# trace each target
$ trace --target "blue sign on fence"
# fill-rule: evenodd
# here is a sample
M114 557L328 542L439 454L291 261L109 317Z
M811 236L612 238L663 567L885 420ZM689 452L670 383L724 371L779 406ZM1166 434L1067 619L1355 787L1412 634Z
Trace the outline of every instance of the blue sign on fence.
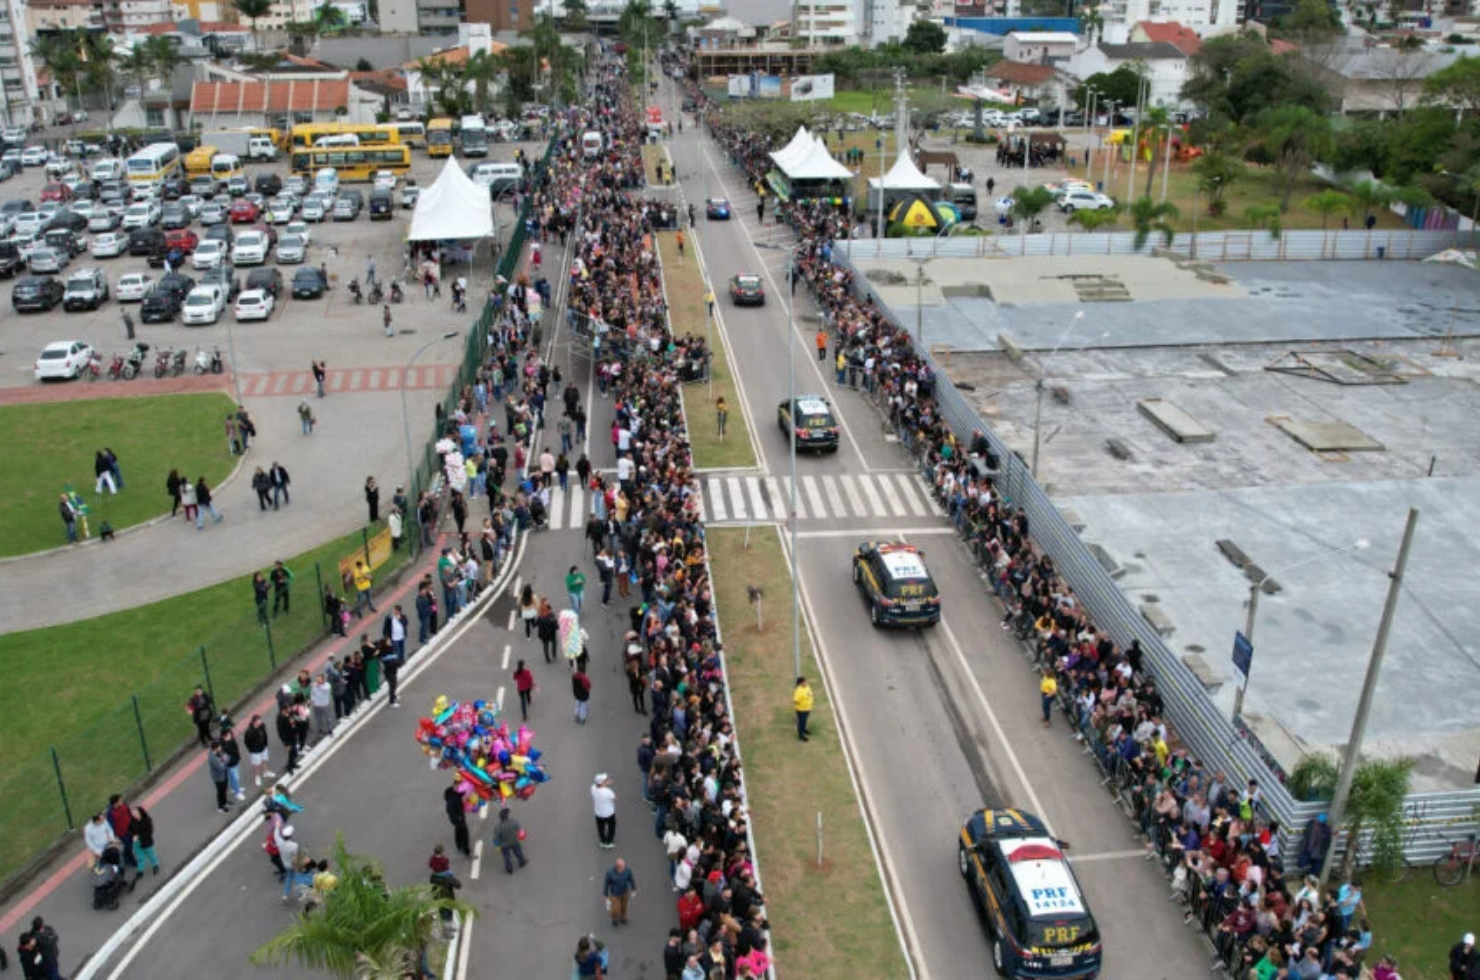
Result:
M1253 651L1251 641L1241 632L1236 631L1232 655L1232 660L1242 686L1247 686Z

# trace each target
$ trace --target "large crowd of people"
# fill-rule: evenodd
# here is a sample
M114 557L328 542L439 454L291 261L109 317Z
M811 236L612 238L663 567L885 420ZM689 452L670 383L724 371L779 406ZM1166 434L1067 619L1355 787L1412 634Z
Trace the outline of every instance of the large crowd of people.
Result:
M1027 640L1045 677L1044 691L1069 719L1076 734L1111 780L1146 841L1148 860L1161 860L1171 879L1172 898L1186 904L1185 921L1202 926L1214 941L1219 965L1236 977L1356 978L1371 944L1357 879L1325 892L1314 887L1324 853L1309 847L1292 856L1280 853L1280 826L1266 815L1259 784L1233 785L1223 772L1210 770L1181 746L1168 724L1154 674L1137 641L1123 647L1094 624L1049 555L1033 546L1027 514L1009 500L997 482L999 461L983 432L958 433L943 419L934 397L936 377L903 328L856 286L851 269L832 262L833 242L850 236L846 205L806 200L778 204L776 216L796 233L794 272L809 289L833 342L838 384L860 387L876 401L934 486L935 494L983 564L1004 607L1002 626ZM757 185L769 168L770 142L755 133L729 128L719 116L710 133Z

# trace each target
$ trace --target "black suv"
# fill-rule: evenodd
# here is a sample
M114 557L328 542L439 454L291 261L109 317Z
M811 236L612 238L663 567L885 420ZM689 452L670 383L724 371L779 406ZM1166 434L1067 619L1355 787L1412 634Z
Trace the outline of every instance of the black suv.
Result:
M58 278L38 276L23 279L16 284L12 291L12 306L18 312L50 310L63 300L65 289L63 284Z
M382 189L373 191L369 199L369 216L372 221L392 219L394 212L394 201L392 191Z
M146 322L167 322L174 319L183 303L184 298L196 284L194 280L178 273L172 273L159 279L144 297L141 308L141 321Z
M281 271L272 267L263 267L255 269L248 275L245 286L246 290L261 289L271 294L275 299L280 298L284 283Z
M276 173L259 173L255 176L254 185L255 191L268 198L274 197L281 191L283 184L282 180Z
M161 196L166 200L176 200L189 192L189 184L187 179L181 176L172 176L164 180L161 185Z
M48 231L63 229L79 233L87 230L88 218L65 207L57 210L47 222L43 230Z
M131 256L148 256L165 247L165 240L164 231L157 227L144 227L134 229L129 232L127 252Z
M70 229L62 228L51 228L43 236L46 246L71 256L80 255L86 250L86 246L82 238Z
M5 241L0 241L0 278L13 278L17 272L25 267L25 259L21 257L18 248L13 242Z

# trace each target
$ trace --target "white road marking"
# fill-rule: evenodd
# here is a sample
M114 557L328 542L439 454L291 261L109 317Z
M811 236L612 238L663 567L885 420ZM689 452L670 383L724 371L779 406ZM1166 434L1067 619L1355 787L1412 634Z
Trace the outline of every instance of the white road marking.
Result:
M751 476L745 478L745 484L752 512L757 520L763 521L768 519L766 504L761 492L760 481L758 477Z
M1082 855L1067 855L1071 864L1078 864L1102 861L1134 859L1144 859L1147 853L1146 849L1104 852Z
M786 498L788 511L791 505L790 502L792 498L792 479L788 476L781 478L784 493ZM797 511L796 515L799 520L806 518L807 514L806 508L799 490L796 499L796 507Z
M481 864L483 856L484 841L480 839L475 843L470 875L471 880L478 880L481 873ZM483 818L486 819L486 813L488 806L486 805L480 808Z
M890 512L893 516L901 517L906 515L906 511L892 483L886 475L881 475L878 480L879 486L888 503Z
M828 502L835 516L842 517L848 516L838 487L836 478L830 475L823 475L821 478Z
M809 538L825 539L830 538L856 538L860 540L883 538L899 538L907 533L912 536L928 535L933 536L953 535L957 533L954 528L912 528L907 531L903 529L873 529L866 527L832 530L799 531L797 535L798 539Z
M508 669L511 656L511 645L507 644L503 646L501 669L506 670Z
M505 685L500 685L497 690L495 702L497 705L500 712L502 712L506 706L504 697L505 693Z
M456 980L466 980L471 948L471 934L473 929L474 919L470 917L456 916L455 921L459 922L459 929L456 940L457 951L457 965Z
M779 481L774 477L764 477L764 485L771 502L773 513L780 519L785 519L788 514L788 502L782 491Z
M902 496L915 516L925 516L927 512L919 500L915 488L908 474L897 474L895 478L901 489ZM884 481L888 483L888 477L884 477Z
M847 496L854 517L863 517L868 515L864 502L857 486L857 482L860 478L849 473L838 477ZM867 480L867 475L860 479Z
M932 487L927 483L923 477L917 473L913 475L920 488L931 513L938 517L947 517L945 509L939 503L936 498Z
M749 520L744 496L739 478L729 477L724 480L728 493L730 503L735 515L735 519L740 521Z
M815 477L808 475L801 477L801 486L805 492L813 512L819 519L828 516L822 500L822 496Z
M557 486L551 492L551 502L549 516L551 530L560 530L564 528L565 508L565 493Z
M886 516L887 512L881 499L874 487L872 479L868 474L858 476L859 482L868 502L868 512L873 515L880 516Z
M515 628L516 623L517 609L511 608L508 618L507 629L512 632Z
M709 495L713 510L713 520L720 522L727 521L728 513L723 496L722 482L720 478L711 477L706 480Z
M570 510L571 518L570 528L580 530L584 523L585 517L584 487L573 484L569 492L572 502Z

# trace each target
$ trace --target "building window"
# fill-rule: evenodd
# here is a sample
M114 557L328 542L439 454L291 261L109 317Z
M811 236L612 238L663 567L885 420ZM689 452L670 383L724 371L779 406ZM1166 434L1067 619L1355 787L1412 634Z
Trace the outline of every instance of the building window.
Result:
M165 113L162 108L152 107L147 107L145 113L145 125L149 128L164 128L166 124L165 121Z

